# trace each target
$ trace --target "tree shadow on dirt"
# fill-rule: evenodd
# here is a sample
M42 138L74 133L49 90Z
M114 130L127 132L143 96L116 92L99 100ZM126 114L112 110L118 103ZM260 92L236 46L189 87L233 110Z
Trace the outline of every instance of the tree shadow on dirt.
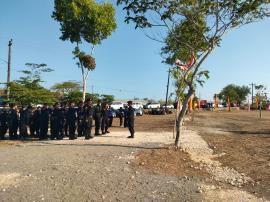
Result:
M219 131L225 132L237 134L244 135L270 135L270 130L266 131L254 131L238 130L221 130Z
M71 143L73 144L66 143L68 144L60 143L54 143L50 141L46 142L40 142L40 144L30 145L28 146L34 146L38 147L47 146L65 146L69 147L70 146L80 147L84 146L83 147L87 146L92 147L90 146L97 147L118 147L125 148L142 149L163 149L167 147L169 146L167 145L161 146L157 146L155 145L160 145L160 143L155 143L147 144L147 145L145 144L141 146L135 145L127 145L115 144L91 143L81 144Z

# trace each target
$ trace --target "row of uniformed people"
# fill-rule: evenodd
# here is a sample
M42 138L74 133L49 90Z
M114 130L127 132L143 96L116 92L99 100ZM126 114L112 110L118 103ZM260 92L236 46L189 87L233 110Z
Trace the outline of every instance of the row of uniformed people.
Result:
M84 104L82 101L76 109L75 103L71 102L68 107L61 107L59 103L57 103L51 108L45 103L42 108L35 109L31 106L19 110L16 104L11 104L9 110L6 106L0 113L0 139L3 139L8 130L10 139L24 138L28 137L28 128L32 137L37 137L42 140L48 138L48 130L50 125L50 139L63 139L64 135L68 135L70 139L77 139L76 130L79 136L85 136L85 140L92 138L96 135L101 135L100 128L103 134L109 133L108 128L111 126L112 120L111 112L107 103L102 103L98 101L97 105L93 107L91 100L87 100ZM127 118L124 111L119 110L120 126L122 125L121 119L125 118L125 123ZM93 118L95 121L95 134L91 134ZM19 128L19 137L17 134Z

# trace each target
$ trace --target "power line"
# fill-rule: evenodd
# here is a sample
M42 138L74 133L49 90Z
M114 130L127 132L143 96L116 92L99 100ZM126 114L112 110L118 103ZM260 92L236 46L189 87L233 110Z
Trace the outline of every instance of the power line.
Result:
M132 90L121 89L113 88L108 87L104 86L95 85L95 87L103 89L111 90L120 92L124 92L137 93L148 93L146 92Z
M5 60L1 58L0 58L1 61L6 63L7 65L8 63L9 62Z

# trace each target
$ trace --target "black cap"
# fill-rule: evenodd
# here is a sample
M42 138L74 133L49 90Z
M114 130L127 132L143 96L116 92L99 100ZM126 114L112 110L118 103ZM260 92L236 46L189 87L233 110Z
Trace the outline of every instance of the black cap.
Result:
M132 104L132 101L129 101L126 103L131 104Z

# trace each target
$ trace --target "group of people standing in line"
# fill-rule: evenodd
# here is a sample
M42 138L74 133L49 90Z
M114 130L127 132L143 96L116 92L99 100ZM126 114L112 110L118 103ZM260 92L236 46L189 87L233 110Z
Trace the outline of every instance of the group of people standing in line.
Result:
M61 140L67 135L71 141L75 139L79 136L84 136L86 140L93 138L96 136L104 135L107 133L111 133L107 130L112 126L112 110L106 102L97 101L97 105L93 106L92 101L89 99L84 102L80 102L77 107L75 102L70 102L68 106L61 106L60 103L55 103L52 109L45 103L42 108L35 108L31 106L19 108L16 104L10 104L10 106L5 106L0 112L0 140L4 140L7 132L9 132L9 137L11 140L18 139L25 139L30 136L38 138L41 140L45 140L49 138L52 140L56 139ZM117 116L120 120L120 128L123 124L123 118L124 120L124 127L128 127L131 135L127 138L134 138L135 131L134 128L134 119L135 121L134 110L132 107L132 101L128 101L127 105L125 109L121 108L117 111ZM92 133L93 119L95 123L95 133ZM49 134L49 128L50 130L50 137ZM17 134L19 129L19 135Z

